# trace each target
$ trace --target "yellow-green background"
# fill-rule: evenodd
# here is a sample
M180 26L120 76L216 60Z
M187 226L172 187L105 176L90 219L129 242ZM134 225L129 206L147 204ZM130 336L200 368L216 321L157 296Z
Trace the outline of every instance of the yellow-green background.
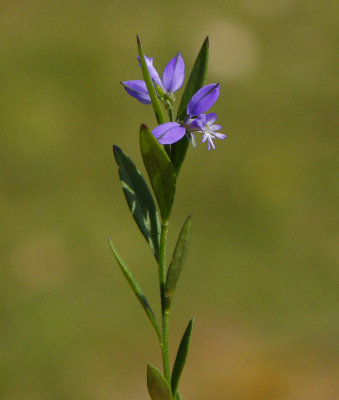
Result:
M180 49L189 72L206 34L210 36L211 49L208 83L221 82L221 96L214 108L228 138L217 142L217 150L208 152L205 145L190 149L180 176L170 230L170 249L187 214L193 214L193 234L190 252L173 305L171 346L173 359L181 334L192 314L196 319L190 353L181 387L184 400L334 400L338 375L336 345L338 331L336 195L337 140L335 102L339 87L336 66L336 1L301 0L155 1L54 0L3 0L0 4L0 153L1 260L0 279L0 399L7 400L146 400L145 367L148 362L161 366L159 351L153 331L115 264L105 239L110 236L143 287L155 311L159 311L156 266L129 213L121 191L111 151L113 142L123 148L144 172L138 148L138 126L143 122L155 127L152 110L127 95L118 81L142 78L137 64L135 34L140 34L146 53L154 58L159 71Z

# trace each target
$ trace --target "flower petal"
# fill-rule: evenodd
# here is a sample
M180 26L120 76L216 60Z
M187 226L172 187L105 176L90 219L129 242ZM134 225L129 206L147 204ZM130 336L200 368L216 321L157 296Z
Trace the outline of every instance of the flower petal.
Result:
M210 113L206 114L206 123L213 124L217 119L217 114L212 112L213 113Z
M153 82L157 85L164 89L164 87L158 73L153 65L153 58L151 57L147 58L149 57L144 56L149 73Z
M187 115L197 115L201 114L205 112L214 105L219 96L220 92L220 84L210 84L203 87L196 92L193 96L189 102L187 106Z
M153 57L148 57L144 56L150 61L150 62L153 66ZM137 57L138 61L139 68L140 66L141 68L140 58L139 54Z
M210 131L214 133L212 134L215 134L215 131L222 129L222 126L218 124L213 124L215 125L211 125L209 128Z
M185 66L184 61L180 52L173 58L172 58L166 66L163 72L162 79L163 84L167 92L172 93L178 90L183 85L185 74Z
M219 139L224 140L227 136L224 134L216 132L213 132L213 136L214 136Z
M185 128L180 125L179 123L173 122L167 122L162 124L161 124L155 128L152 132L153 134L159 142L161 144L171 144L176 142L180 140L185 134Z
M207 147L209 151L212 145L213 150L214 148L215 150L215 146L213 142L213 138L209 133L205 133L203 136L202 141L203 144L206 140L207 142Z
M204 115L201 115L197 118L195 118L193 119L189 117L188 116L184 122L184 125L186 129L192 132L195 131L200 131L204 129L205 123L203 116Z
M120 82L124 87L128 94L140 101L141 103L146 104L151 104L151 100L149 95L147 89L145 82L141 80L130 80L132 81L128 81Z

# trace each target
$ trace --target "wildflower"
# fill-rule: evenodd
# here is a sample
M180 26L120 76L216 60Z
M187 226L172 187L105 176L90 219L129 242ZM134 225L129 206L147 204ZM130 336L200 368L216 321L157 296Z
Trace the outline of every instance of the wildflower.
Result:
M186 134L186 130L189 132L187 136L195 148L196 142L194 133L203 133L202 141L203 143L207 141L208 149L209 151L211 147L214 149L216 148L213 142L214 138L223 139L227 136L216 131L222 128L222 126L214 123L218 116L214 113L204 114L207 110L213 106L218 98L220 93L220 84L209 84L198 90L192 97L187 106L187 116L184 122L168 122L160 125L153 129L152 134L156 137L160 144L171 144L177 142Z
M180 51L175 57L170 60L163 71L162 80L160 78L158 73L153 65L153 58L145 56L145 61L151 78L155 88L160 98L168 100L173 98L172 94L181 88L183 84L185 75L185 65ZM128 93L144 104L150 104L151 101L145 82L140 80L133 80L121 82L127 92ZM139 62L140 67L140 60L138 56Z

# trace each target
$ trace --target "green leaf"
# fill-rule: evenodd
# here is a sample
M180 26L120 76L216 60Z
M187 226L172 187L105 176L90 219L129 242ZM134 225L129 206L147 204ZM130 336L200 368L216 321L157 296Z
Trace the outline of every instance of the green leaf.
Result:
M189 216L186 220L183 226L179 235L173 255L172 260L167 271L166 286L165 294L168 298L172 296L174 292L179 278L184 264L185 262L188 251L190 235L191 225L191 217Z
M146 314L153 326L155 330L158 337L159 341L161 340L161 334L159 326L157 322L154 314L142 290L138 284L130 270L128 268L126 264L119 255L116 250L111 240L112 239L108 239L111 249L116 260L123 274L132 290L142 306Z
M172 400L171 391L169 384L157 368L151 365L147 365L147 385L150 396L152 400Z
M158 261L160 236L160 226L159 217L153 197L144 179L139 171L132 161L119 147L114 145L113 150L116 161L119 167L119 174L121 183L128 205L135 220L141 232L147 241L157 261Z
M207 72L209 52L209 40L207 36L204 42L197 57L182 97L177 116L177 120L184 120L187 114L186 110L188 102L192 97L204 84ZM185 157L188 147L189 141L185 135L181 140L171 145L171 159L177 175L178 174Z
M137 42L138 50L140 61L143 77L146 84L147 89L151 99L151 101L156 118L159 125L165 122L165 118L157 95L151 78L144 58L144 55L140 40L138 36L137 37Z
M161 215L163 221L167 221L170 215L174 199L176 183L176 175L170 159L164 149L150 131L145 125L141 125L140 130L140 148L144 164L146 168L154 193L158 203Z
M179 380L183 370L186 360L189 348L190 341L192 330L194 319L192 318L189 323L185 331L181 341L179 347L176 358L173 368L171 380L171 384L173 396L174 397L176 396Z

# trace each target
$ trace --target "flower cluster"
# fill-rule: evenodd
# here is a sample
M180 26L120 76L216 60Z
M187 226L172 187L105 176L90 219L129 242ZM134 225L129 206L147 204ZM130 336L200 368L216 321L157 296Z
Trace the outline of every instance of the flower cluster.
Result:
M223 127L215 123L218 116L214 113L205 114L216 102L220 93L220 84L209 84L204 86L195 93L187 104L187 115L185 120L174 122L173 120L159 125L152 131L153 134L161 144L172 144L180 140L186 135L195 147L196 145L195 133L202 133L202 143L207 142L208 150L212 147L215 150L214 139L225 139L226 135L216 132ZM175 101L174 92L180 89L183 84L185 76L185 65L182 57L179 52L175 57L171 59L164 69L161 80L153 64L153 58L149 58L145 56L145 61L155 89L160 100L164 103L166 108L171 110ZM143 104L150 104L151 100L145 82L141 80L133 80L121 82L127 92Z

